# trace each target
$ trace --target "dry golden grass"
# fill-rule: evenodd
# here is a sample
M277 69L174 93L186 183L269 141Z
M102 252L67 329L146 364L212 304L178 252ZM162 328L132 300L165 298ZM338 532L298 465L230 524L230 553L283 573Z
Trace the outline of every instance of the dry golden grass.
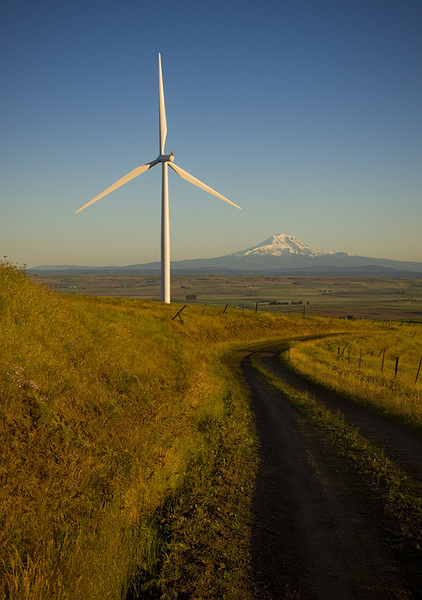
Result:
M376 410L410 424L417 426L422 426L422 369L417 378L422 356L422 327L417 324L392 324L373 327L369 333L307 342L294 345L289 352L289 361L292 366L312 379L357 401L366 404Z
M147 597L153 593L172 599L178 589L193 597L246 598L245 581L247 570L247 516L254 465L254 438L247 403L236 381L218 358L234 344L344 329L344 322L250 313L188 307L178 319L173 318L179 307L131 300L58 295L30 281L20 268L3 261L0 266L0 527L0 597L15 600L85 600Z

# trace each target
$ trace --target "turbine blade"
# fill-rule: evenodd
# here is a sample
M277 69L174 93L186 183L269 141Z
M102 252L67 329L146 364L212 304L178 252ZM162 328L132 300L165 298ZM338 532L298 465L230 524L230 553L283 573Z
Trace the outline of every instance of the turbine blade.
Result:
M167 125L166 118L164 97L163 82L162 72L161 57L161 53L158 54L159 60L159 126L160 148L160 155L164 155L165 142L167 133Z
M179 167L173 162L168 162L168 164L179 176L200 188L217 197L239 209L242 208L237 205L202 182L185 171Z
M134 169L109 187L76 211L78 213L106 195L118 188L139 175L143 173L151 167L158 163L158 161L153 161L153 162L146 164Z

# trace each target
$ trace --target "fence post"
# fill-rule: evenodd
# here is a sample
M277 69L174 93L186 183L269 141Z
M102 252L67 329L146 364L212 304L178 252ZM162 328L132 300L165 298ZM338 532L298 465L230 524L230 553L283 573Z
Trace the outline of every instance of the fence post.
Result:
M396 358L395 369L395 377L397 377L398 367L399 359L398 355Z
M342 356L344 356L345 349L347 348L350 342L347 342L343 349L341 353Z
M257 313L258 309L258 302L256 302L255 309L255 315Z
M417 373L415 380L415 384L416 384L418 379L422 363L422 355L421 357L418 368Z
M182 321L181 317L180 317L180 313L185 309L187 305L184 305L176 314L172 319L173 320L177 317L179 316L180 320Z

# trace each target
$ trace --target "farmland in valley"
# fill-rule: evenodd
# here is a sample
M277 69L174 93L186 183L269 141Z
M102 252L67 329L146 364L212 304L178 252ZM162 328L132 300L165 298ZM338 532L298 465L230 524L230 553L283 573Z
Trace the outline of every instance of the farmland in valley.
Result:
M280 313L294 313L315 315L341 317L352 315L359 318L376 319L422 319L422 280L369 277L316 277L252 276L189 276L173 275L172 280L172 302L217 306L225 306L249 309L254 309L258 302L259 309ZM93 295L156 300L160 298L160 276L132 275L37 275L37 280L60 293L79 293Z

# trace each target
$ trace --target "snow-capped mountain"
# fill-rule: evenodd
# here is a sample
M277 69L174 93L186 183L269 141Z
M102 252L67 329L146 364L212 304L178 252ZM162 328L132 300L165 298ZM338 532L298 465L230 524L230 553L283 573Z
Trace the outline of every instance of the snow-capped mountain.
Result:
M214 258L173 261L171 265L172 273L209 274L251 274L337 276L349 275L358 276L422 277L422 263L373 258L348 254L343 252L334 253L311 248L291 235L281 233L272 236L257 245L235 253ZM48 271L52 273L140 273L160 273L160 262L137 264L122 267L84 267L70 266L57 267L45 265L28 270L34 273L42 273Z
M305 256L320 256L333 254L331 252L327 252L311 248L304 243L298 240L295 236L282 233L271 236L257 246L232 254L233 257L250 256L285 256L291 254Z

